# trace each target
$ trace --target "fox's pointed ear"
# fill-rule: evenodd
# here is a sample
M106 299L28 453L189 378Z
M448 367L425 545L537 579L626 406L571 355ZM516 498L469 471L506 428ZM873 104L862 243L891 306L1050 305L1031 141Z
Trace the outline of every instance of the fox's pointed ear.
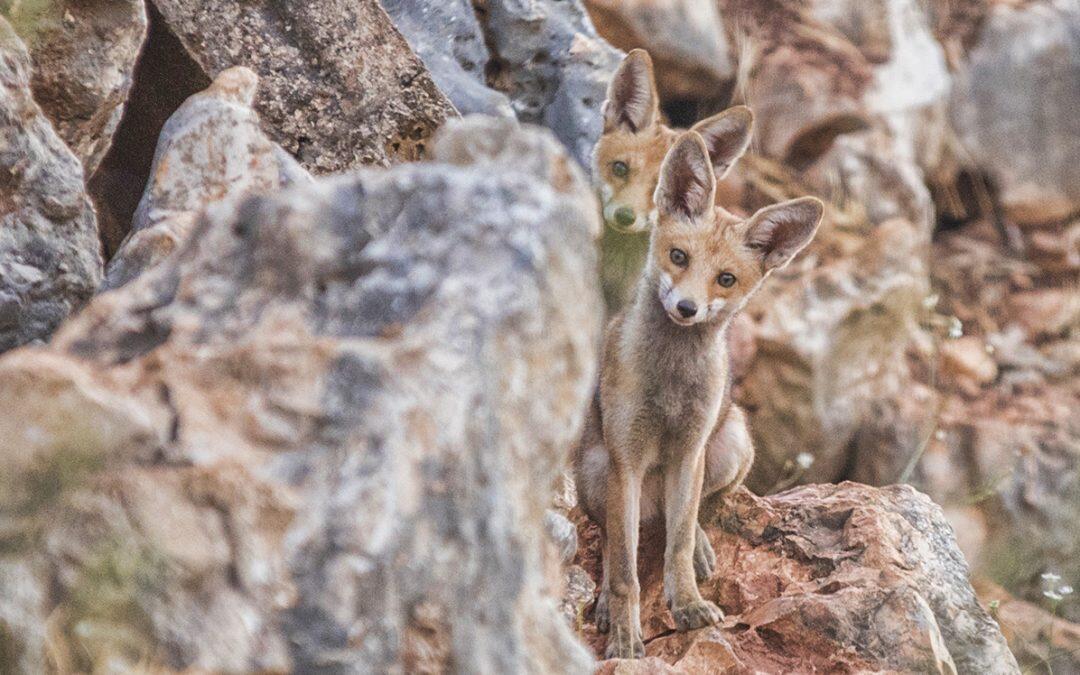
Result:
M633 133L638 133L652 126L658 119L658 99L651 58L644 49L635 49L628 53L614 74L607 90L607 98L603 105L604 133L621 127Z
M697 123L691 128L702 136L708 148L710 157L717 179L722 178L747 149L750 143L754 118L752 111L747 106L737 106Z
M787 201L761 209L749 219L744 237L744 244L758 254L765 270L777 269L785 265L803 248L811 241L822 219L824 204L818 199L811 196Z
M715 177L704 140L697 132L689 131L681 135L667 153L661 167L658 185L654 194L654 201L659 213L663 215L676 215L693 219L703 215L713 208L715 195Z

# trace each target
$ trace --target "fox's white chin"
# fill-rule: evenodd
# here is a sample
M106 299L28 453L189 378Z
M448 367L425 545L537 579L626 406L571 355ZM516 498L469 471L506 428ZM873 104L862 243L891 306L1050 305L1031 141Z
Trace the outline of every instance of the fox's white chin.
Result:
M670 319L677 325L684 327L688 327L698 323L696 317L688 319L683 318L682 316L669 311L667 314Z

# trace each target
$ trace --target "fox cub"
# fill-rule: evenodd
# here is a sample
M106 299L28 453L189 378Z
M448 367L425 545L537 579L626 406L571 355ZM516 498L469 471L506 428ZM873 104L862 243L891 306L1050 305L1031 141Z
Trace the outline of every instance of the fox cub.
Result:
M782 267L813 238L823 214L822 202L808 197L769 206L744 221L714 204L716 188L716 156L700 132L691 130L677 136L660 165L651 202L656 210L644 269L628 307L610 322L605 337L599 387L582 442L575 451L574 468L580 504L604 533L602 589L595 608L598 628L609 631L608 657L634 658L644 654L640 625L637 556L639 523L663 518L666 531L663 584L665 597L679 630L689 630L721 621L721 609L701 597L695 581L711 576L717 560L697 520L701 499L740 484L753 459L753 450L742 411L731 404L726 328L773 270Z
M627 303L644 262L648 246L648 232L657 216L653 198L662 159L681 132L662 123L652 63L647 51L635 49L626 56L612 77L602 112L603 132L594 149L593 172L598 185L606 227L602 244L603 258L603 287L608 307L614 311ZM746 106L737 106L699 122L692 127L706 142L717 178L721 178L745 151L750 141L753 116Z

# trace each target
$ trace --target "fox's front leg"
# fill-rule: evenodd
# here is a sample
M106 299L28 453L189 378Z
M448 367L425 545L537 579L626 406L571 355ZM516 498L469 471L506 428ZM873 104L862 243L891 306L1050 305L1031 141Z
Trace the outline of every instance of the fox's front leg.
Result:
M722 611L713 603L702 599L696 583L694 565L695 540L698 535L698 513L705 466L703 447L695 451L685 453L666 468L664 477L665 485L665 506L666 540L664 564L664 587L665 597L679 630L689 630L717 623L723 619Z
M640 498L643 476L629 467L615 467L609 479L606 508L606 575L607 607L609 622L609 633L606 658L639 658L645 656L640 625L640 588L637 573L637 554L640 513Z

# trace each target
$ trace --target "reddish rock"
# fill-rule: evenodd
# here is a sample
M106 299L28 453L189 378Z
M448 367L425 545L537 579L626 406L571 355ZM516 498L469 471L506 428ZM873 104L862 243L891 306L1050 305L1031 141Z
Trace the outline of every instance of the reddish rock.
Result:
M685 633L675 632L661 594L662 537L652 531L644 533L641 559L642 621L647 657L631 670L621 662L604 662L599 672L666 672L657 660L686 673L819 672L1019 672L997 625L978 603L967 577L967 567L939 507L909 486L874 488L853 483L834 485L808 485L764 499L741 489L729 497L706 529L717 554L719 573L701 585L703 596L720 604L727 616L722 625ZM599 569L597 531L589 522L579 519L582 546L578 560L598 579ZM582 634L599 654L605 639L587 623Z
M1008 310L1014 320L1024 327L1030 337L1054 336L1080 326L1080 295L1076 288L1062 287L1013 294L1008 301Z
M980 385L990 383L997 377L998 371L997 364L987 350L987 346L983 340L975 336L965 336L958 339L945 342L940 346L941 367L945 374L961 382L965 381Z

